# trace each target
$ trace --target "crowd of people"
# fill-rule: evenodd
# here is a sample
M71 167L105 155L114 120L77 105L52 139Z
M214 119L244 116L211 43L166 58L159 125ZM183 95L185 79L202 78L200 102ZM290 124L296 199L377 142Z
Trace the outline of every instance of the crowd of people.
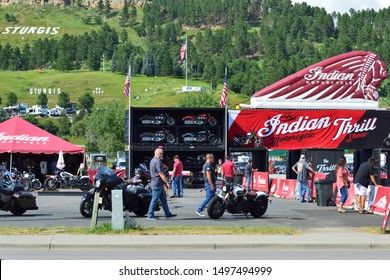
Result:
M155 152L154 156L150 163L152 194L152 199L146 219L152 220L159 219L153 215L158 201L160 200L166 218L174 217L177 215L170 212L168 204L168 198L180 198L184 196L183 187L183 164L178 155L174 156L174 163L172 172L171 181L169 181L168 171L168 167L163 164L163 156L164 152L162 148L157 148ZM237 172L235 165L230 155L226 156L225 161L221 159L215 164L214 154L208 153L205 158L205 162L202 169L204 185L204 189L206 193L204 200L201 202L195 212L198 216L205 217L203 211L211 199L216 195L217 185L217 180L223 180L227 183L233 183ZM367 213L365 206L370 186L378 186L374 176L374 167L375 159L371 156L367 162L362 163L357 172L354 180L357 211L362 214ZM293 165L292 169L297 175L297 182L298 198L300 203L312 202L312 193L313 185L315 172L313 168L311 160L307 160L303 153L298 161ZM348 170L346 166L346 158L342 156L336 164L335 174L337 190L340 194L339 206L336 210L340 213L347 213L344 205L348 197L348 190L351 186L348 176ZM253 163L250 158L246 165L244 173L246 181L245 187L247 192L251 191L250 187L253 173L258 170L253 168ZM170 188L173 195L169 196Z

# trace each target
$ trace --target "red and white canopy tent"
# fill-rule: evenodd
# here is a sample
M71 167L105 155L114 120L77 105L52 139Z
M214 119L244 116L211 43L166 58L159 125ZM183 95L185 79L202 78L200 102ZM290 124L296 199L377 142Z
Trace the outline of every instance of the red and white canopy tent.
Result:
M35 154L57 154L61 151L65 154L84 154L85 149L64 140L30 123L19 117L14 117L6 121L0 123L0 154L5 153L10 153L10 170L12 166L12 154L17 153L26 154L30 153Z

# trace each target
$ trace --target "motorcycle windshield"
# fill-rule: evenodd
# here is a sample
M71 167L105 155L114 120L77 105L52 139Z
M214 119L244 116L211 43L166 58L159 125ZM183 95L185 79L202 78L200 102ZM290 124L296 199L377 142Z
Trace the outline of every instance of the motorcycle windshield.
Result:
M95 176L95 180L100 180L102 185L114 185L118 184L122 182L122 179L118 177L116 173L111 169L106 167L102 167L104 168L99 168L99 170Z

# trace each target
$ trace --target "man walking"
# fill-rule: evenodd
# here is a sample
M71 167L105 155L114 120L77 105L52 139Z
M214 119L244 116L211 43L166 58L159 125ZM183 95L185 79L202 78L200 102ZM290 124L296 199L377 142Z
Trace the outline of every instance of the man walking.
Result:
M370 157L367 162L365 162L360 165L355 178L355 189L357 196L358 201L357 201L359 213L362 214L368 213L365 210L365 202L366 202L368 186L373 184L376 186L378 186L374 176L374 169L373 164L375 163L375 159L374 157Z
M166 195L164 188L164 182L169 188L169 182L166 175L164 170L162 161L163 155L163 149L157 148L154 153L154 156L150 163L151 186L152 190L152 199L149 208L147 216L147 220L158 220L158 218L154 216L154 210L159 199L160 201L166 217L167 218L175 217L177 215L171 213L168 207Z
M204 217L203 211L208 202L215 196L216 188L216 180L215 167L213 166L214 160L214 156L210 153L206 155L206 162L203 166L203 175L206 194L206 198L203 201L199 206L195 213L199 215L199 216Z
M252 173L253 171L257 171L257 169L253 169L252 166L252 161L253 160L249 159L247 165L246 165L244 173L246 181L246 188L248 193L250 192L250 188L252 177Z
M314 175L314 170L310 167L306 161L305 155L302 154L299 161L295 163L292 169L298 176L297 175L298 186L299 196L299 200L302 204L304 201L305 195L306 193L306 202L310 202L311 199L310 188L308 185L308 178L309 172L313 173Z
M236 174L236 169L234 164L230 155L228 155L227 157L226 155L226 160L222 165L222 178L225 179L226 183L233 183L235 174Z
M179 197L183 197L183 182L182 184L183 178L183 165L178 155L175 155L174 158L174 162L172 174L172 186L173 196L172 194L171 198Z

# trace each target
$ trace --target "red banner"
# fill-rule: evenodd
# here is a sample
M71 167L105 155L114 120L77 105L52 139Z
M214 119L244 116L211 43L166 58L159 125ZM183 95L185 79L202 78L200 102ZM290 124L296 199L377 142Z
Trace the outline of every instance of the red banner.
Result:
M275 194L275 196L284 198L293 199L294 197L294 193L297 182L296 180L292 179L279 179L278 182Z
M372 211L376 214L380 214L384 215L389 206L390 194L390 188L384 187L379 187L377 188L376 189L376 194L373 202L370 209Z
M362 110L277 110L260 109L262 110L229 110L229 121L228 140L229 144L235 146L239 145L243 148L254 148L259 141L268 149L283 150L291 150L309 148L334 149L339 148L350 148L369 149L383 146L383 140L387 137L390 130L390 111ZM253 138L242 141L237 141L246 137Z
M268 184L269 176L268 172L253 172L252 176L252 180L250 186L251 189L256 190L262 191L267 193L269 192L269 188ZM245 186L246 186L246 179L247 178L243 177L243 181L242 185Z

